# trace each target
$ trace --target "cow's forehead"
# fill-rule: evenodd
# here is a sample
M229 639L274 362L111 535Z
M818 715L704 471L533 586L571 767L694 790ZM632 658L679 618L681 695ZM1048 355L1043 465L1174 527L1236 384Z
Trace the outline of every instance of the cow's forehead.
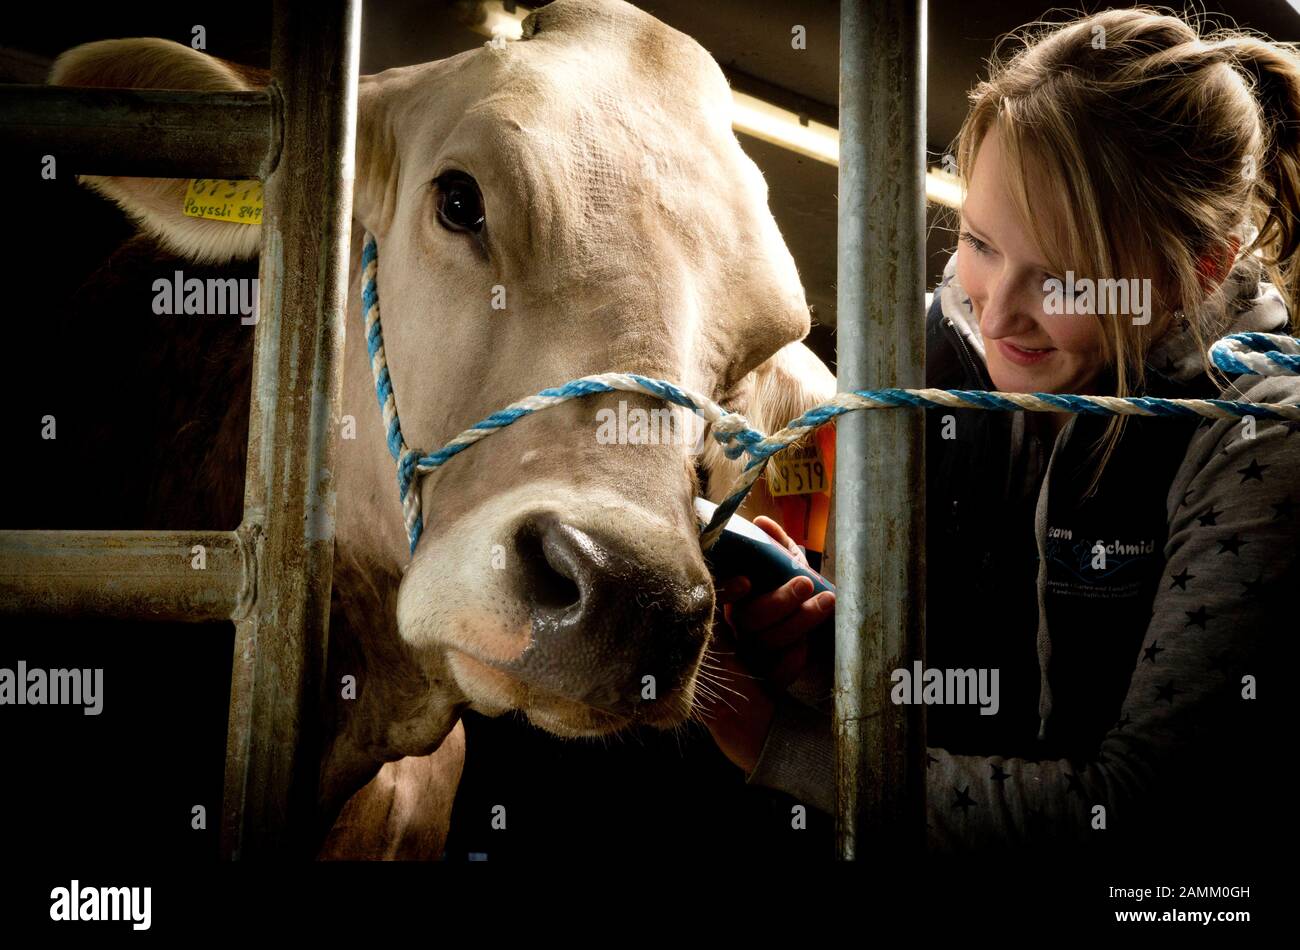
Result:
M749 218L765 209L761 184L731 130L729 93L720 73L703 77L721 82L721 96L696 96L689 83L658 76L653 82L635 70L586 62L578 69L569 62L524 61L507 66L501 74L515 80L495 84L494 91L471 105L447 142L451 153L471 155L469 162L498 193L509 193L514 201L542 213L529 227L546 231L541 254L548 244L563 269L585 272L606 256L602 246L634 242L646 253L661 240L695 249L699 255L727 253L728 233L749 226ZM467 139L479 143L478 149L455 147Z
M600 177L601 168L633 177L663 173L667 164L683 168L704 163L725 169L727 178L748 177L748 170L736 171L744 156L733 134L730 88L718 67L707 54L673 57L668 72L647 68L647 62L628 53L626 41L593 43L552 36L546 43L541 36L495 48L488 46L440 62L382 73L366 106L380 106L389 119L378 124L390 130L408 159L420 164L437 153L448 137L467 133L507 153L524 138L542 158L542 169L568 165L577 178Z
M564 122L577 115L589 122L604 122L611 136L621 131L648 134L675 130L675 138L688 146L692 138L720 136L730 138L731 100L729 87L718 65L693 40L650 21L682 40L670 56L663 42L647 44L643 37L660 35L657 29L630 34L602 33L597 38L551 34L497 48L485 47L476 53L489 76L489 85L471 108L496 111L505 119Z
M543 22L541 32L515 43L488 45L436 63L381 73L369 94L371 152L399 154L401 159L369 166L396 177L393 202L375 201L396 209L409 227L422 228L429 218L420 201L430 182L452 167L470 173L482 187L495 260L510 273L572 294L578 287L623 287L628 298L646 295L645 280L672 283L671 274L693 274L700 292L716 299L718 282L739 299L751 288L768 300L801 297L797 274L767 208L767 185L731 130L731 91L719 67L697 43L633 9L630 17L587 18L624 5L564 2L567 18Z
M525 23L526 39L508 43L491 43L440 62L394 70L379 77L378 99L387 100L389 114L397 116L396 135L423 151L466 119L503 130L524 130L538 142L552 136L576 146L593 142L592 153L622 149L666 155L708 152L729 164L740 153L731 129L732 103L730 88L718 64L696 41L621 0L558 0L530 14Z
M598 32L595 37L550 32L500 47L487 46L404 77L397 90L406 103L396 124L406 158L402 171L414 185L435 175L449 159L477 177L484 186L520 207L532 207L544 219L529 226L547 229L561 259L576 267L589 256L571 246L630 237L626 222L638 207L659 217L678 239L711 246L713 229L734 230L763 204L761 177L751 168L731 128L731 91L719 67L694 41L647 18L655 29Z
M710 93L726 92L726 83L712 57L693 39L622 0L557 0L530 14L523 23L524 40L509 47L518 58L542 57L553 53L565 59L598 63L605 69L625 69L649 80L657 80L681 93L691 91Z
M521 131L540 145L549 143L551 160L599 169L605 163L616 162L623 173L639 173L627 164L675 156L683 162L699 162L707 154L726 161L739 151L731 126L730 99L723 81L722 96L708 95L703 84L698 92L690 82L657 77L653 80L628 71L569 61L537 66L531 63L514 64L499 71L492 89L471 100L463 115L472 122ZM656 173L649 164L640 174Z

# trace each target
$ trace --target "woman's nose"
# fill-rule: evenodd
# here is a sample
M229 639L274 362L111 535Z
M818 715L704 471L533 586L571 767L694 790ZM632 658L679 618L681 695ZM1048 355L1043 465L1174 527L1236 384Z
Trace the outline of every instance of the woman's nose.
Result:
M1032 308L1041 309L1041 300L1026 291L1022 284L1004 279L1000 279L992 284L978 315L981 335L994 339L1016 336L1033 329L1036 323L1032 315Z

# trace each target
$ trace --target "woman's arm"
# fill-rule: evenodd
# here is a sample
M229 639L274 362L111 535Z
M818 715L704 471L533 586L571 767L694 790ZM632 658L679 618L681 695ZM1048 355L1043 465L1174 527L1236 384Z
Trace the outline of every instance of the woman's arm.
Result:
M1149 798L1171 794L1171 786L1158 784L1198 760L1209 770L1226 767L1234 758L1234 747L1263 724L1250 683L1264 674L1260 661L1265 638L1278 636L1281 596L1295 591L1297 547L1296 528L1300 518L1300 444L1295 424L1259 422L1251 439L1244 424L1224 421L1198 429L1169 494L1170 528L1165 548L1166 566L1153 603L1153 612L1119 717L1090 763L950 755L942 750L930 749L928 812L932 843L943 848L1021 841L1048 830L1078 840L1097 835L1101 805L1107 830L1118 831L1137 817L1137 806L1159 806ZM1255 402L1294 398L1294 385L1269 380L1245 396ZM1177 788L1180 809L1199 795L1196 784ZM1207 801L1203 814L1211 821L1216 803Z
M1118 719L1090 762L951 755L942 749L928 750L928 820L932 845L941 848L967 848L1019 842L1049 834L1088 840L1103 813L1108 831L1121 831L1142 805L1159 805L1151 799L1170 792L1157 783L1197 760L1214 770L1231 761L1238 742L1258 729L1262 720L1244 677L1261 677L1261 648L1266 638L1278 636L1282 594L1296 594L1297 525L1300 521L1300 440L1295 423L1258 422L1252 439L1243 423L1223 421L1198 429L1169 494L1170 528L1165 550L1166 568L1153 604L1153 612ZM814 807L832 809L832 744L829 718L784 697L777 704L771 731L748 781L788 791ZM1262 380L1244 397L1253 401L1295 401L1295 380ZM1180 807L1200 792L1192 787L1179 789Z

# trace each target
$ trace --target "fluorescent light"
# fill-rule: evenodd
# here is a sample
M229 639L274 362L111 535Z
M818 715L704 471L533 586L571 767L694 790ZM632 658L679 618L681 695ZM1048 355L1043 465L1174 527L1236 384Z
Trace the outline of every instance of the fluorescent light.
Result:
M940 169L933 168L926 171L926 194L929 201L955 209L961 209L961 187L960 180L955 176Z
M803 125L797 114L747 94L733 90L733 129L834 166L838 163L838 133L835 128L812 120Z
M797 113L733 89L733 129L833 166L838 166L839 150L839 134L837 128L812 120L802 121ZM485 15L483 21L472 28L480 34L494 38L517 41L522 35L522 21L531 10L517 4L514 13L507 12L501 0L485 0L481 5ZM960 184L955 177L937 169L926 171L926 196L928 201L954 208L960 208ZM1289 0L1294 7L1300 0Z
M733 90L733 129L833 166L839 165L839 134L837 129L814 120L801 121L798 114L747 94ZM928 201L954 208L960 208L961 196L960 182L956 177L937 169L926 171L925 191Z

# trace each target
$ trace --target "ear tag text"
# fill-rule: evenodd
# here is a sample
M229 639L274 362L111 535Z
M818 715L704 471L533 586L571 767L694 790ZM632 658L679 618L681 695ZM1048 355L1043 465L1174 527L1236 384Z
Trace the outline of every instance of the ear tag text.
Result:
M264 204L262 182L257 180L193 179L188 181L183 206L183 212L185 216L249 225L261 224Z

